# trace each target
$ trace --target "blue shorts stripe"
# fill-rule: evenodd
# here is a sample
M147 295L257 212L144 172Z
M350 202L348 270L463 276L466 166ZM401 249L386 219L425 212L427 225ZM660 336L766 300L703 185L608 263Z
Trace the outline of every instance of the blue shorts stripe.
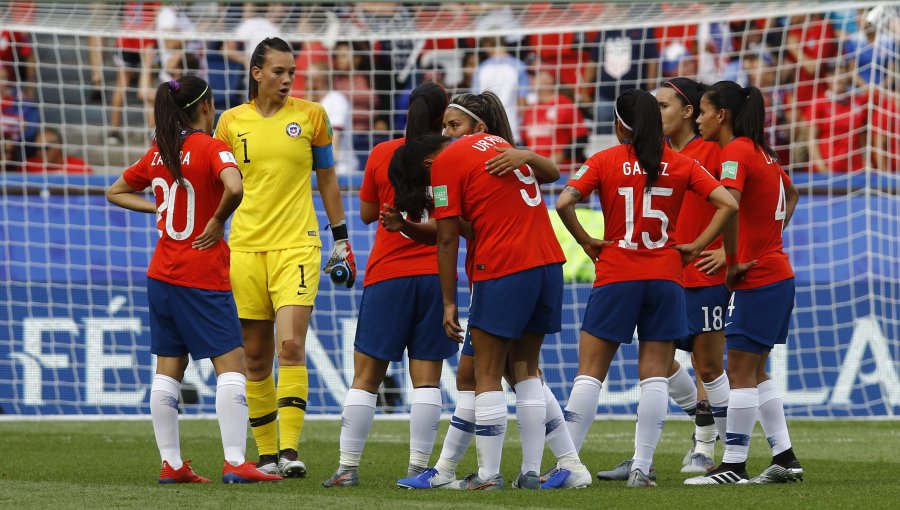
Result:
M726 440L725 444L735 446L748 446L750 443L750 435L727 432L726 435Z
M469 433L474 433L476 428L475 423L462 419L454 415L452 416L450 425L464 432Z
M497 436L505 433L506 426L505 424L491 425L475 425L475 434L482 436Z

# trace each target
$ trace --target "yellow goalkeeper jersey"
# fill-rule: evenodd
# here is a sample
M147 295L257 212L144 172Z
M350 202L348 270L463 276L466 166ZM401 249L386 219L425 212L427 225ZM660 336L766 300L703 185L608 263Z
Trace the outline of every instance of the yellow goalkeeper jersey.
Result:
M305 246L321 246L319 227L312 201L311 175L314 169L333 166L331 126L324 109L320 104L296 98L289 97L283 108L272 117L265 118L258 113L254 101L229 109L221 114L215 132L215 137L223 141L232 149L243 177L244 197L233 218L229 239L230 248L235 251L258 252Z

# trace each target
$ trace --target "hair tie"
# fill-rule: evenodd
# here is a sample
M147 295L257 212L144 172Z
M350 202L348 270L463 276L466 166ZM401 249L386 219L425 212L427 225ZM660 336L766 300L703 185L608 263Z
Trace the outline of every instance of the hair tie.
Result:
M180 83L176 80L172 80L168 81L168 86L171 92L176 92L180 90Z

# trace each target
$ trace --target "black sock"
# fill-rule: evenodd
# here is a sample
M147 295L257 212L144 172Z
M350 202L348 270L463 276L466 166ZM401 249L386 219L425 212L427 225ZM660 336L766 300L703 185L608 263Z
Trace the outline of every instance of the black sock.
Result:
M733 471L737 473L746 473L746 462L734 463L726 463L724 462L719 465L720 466L714 470L718 472L729 471Z
M790 448L778 454L773 456L772 464L777 464L781 466L786 466L797 459L791 447Z
M257 464L259 466L263 466L270 463L277 463L278 458L277 455L271 454L265 455L260 455Z
M696 426L701 427L714 425L715 423L709 403L707 400L699 400L696 407L695 422Z
M280 451L280 457L286 459L290 461L297 461L297 451L293 449L284 449Z

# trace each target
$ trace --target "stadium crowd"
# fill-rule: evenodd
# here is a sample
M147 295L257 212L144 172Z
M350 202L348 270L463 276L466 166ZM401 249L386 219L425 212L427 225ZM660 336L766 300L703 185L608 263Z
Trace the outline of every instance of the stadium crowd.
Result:
M587 158L593 134L610 139L613 125L612 102L621 91L635 87L653 91L666 78L688 75L708 84L723 79L760 87L766 100L768 137L784 167L792 171L849 172L867 169L898 171L900 147L899 18L895 8L876 8L794 16L658 27L531 35L428 39L340 40L328 36L295 44L297 71L293 95L323 102L340 141L336 142L339 174L360 172L373 145L402 134L410 91L418 84L433 79L450 93L495 91L506 106L518 144L529 147L568 170ZM103 105L107 111L103 125L107 145L127 143L124 115L132 108L144 109L147 128L152 131L152 115L148 115L157 83L188 74L197 74L210 81L220 110L245 102L245 71L249 51L265 36L291 37L311 32L310 19L327 19L337 33L400 33L438 24L450 28L469 25L482 33L500 32L513 21L514 12L501 4L478 3L409 5L395 2L298 4L125 2L121 4L121 28L126 31L158 31L158 38L92 36L84 46L85 102ZM36 61L38 35L4 30L0 35L2 166L5 171L86 171L89 165L45 166L33 164L42 126L37 66L53 65L46 57ZM552 21L557 7L550 3L528 4L525 15ZM629 5L579 4L585 16L601 16ZM232 32L227 41L191 40L190 33ZM673 11L686 8L683 3L663 7Z

